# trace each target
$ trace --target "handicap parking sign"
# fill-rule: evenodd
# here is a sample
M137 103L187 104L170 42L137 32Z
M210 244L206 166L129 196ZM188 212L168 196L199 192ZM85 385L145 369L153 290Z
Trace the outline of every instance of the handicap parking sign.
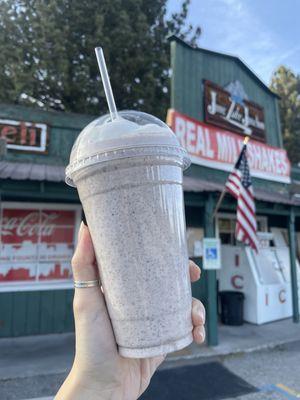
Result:
M218 253L217 248L206 248L206 258L210 260L214 260L217 259L217 255Z
M204 238L203 241L203 269L220 269L221 267L220 246L220 239L216 238Z

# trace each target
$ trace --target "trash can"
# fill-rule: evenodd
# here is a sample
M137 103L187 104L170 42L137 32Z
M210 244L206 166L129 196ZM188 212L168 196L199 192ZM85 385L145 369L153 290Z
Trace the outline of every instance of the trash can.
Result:
M243 324L243 316L244 298L244 294L240 292L232 291L220 291L221 313L221 322L226 325L232 325L237 326Z

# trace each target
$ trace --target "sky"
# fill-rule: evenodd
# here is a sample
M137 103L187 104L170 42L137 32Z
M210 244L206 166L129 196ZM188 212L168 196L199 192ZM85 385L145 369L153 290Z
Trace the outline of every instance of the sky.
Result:
M238 56L243 61L254 71L262 81L269 85L272 72L280 65L285 65L289 67L296 73L300 74L300 0L191 0L188 19L193 25L200 25L202 33L198 41L198 46L221 52ZM168 0L168 14L180 9L181 0Z

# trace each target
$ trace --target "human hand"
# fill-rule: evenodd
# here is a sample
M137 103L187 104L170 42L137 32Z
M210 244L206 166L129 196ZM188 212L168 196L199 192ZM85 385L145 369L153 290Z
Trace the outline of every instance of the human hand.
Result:
M165 360L165 355L155 357L140 359L125 358L119 355L107 309L105 303L104 295L99 286L85 289L75 289L73 305L74 311L76 345L75 358L71 371L56 396L56 400L98 399L125 400L136 400L145 390L149 384L151 378L157 368ZM82 223L80 228L77 247L72 262L74 280L93 280L99 278L94 250L88 228ZM202 343L205 338L205 308L199 300L193 298L192 309L193 335L195 343ZM189 266L191 282L197 281L200 277L200 269L194 262L190 261Z

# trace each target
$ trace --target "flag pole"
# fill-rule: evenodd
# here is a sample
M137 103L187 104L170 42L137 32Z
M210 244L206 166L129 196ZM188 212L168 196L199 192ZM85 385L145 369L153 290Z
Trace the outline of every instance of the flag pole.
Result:
M220 196L219 197L218 201L213 214L213 219L215 218L221 205L223 200L226 193L226 188L225 186Z
M226 185L225 185L223 190L219 198L213 214L213 219L215 218L221 205L223 200L226 193ZM244 139L243 143L245 146L249 142L250 138L251 137L247 136Z

